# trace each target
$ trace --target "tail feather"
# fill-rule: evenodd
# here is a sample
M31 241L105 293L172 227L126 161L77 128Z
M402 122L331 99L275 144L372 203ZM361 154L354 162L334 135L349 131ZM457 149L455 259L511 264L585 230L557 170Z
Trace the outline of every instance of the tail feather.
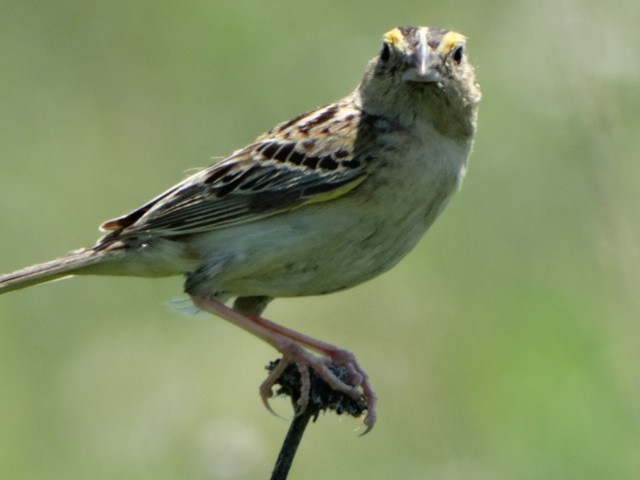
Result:
M48 282L68 276L80 273L89 273L85 271L89 267L105 261L111 256L108 253L100 252L90 249L82 249L70 253L64 256L51 261L35 265L4 275L0 276L0 294L24 288L41 283Z

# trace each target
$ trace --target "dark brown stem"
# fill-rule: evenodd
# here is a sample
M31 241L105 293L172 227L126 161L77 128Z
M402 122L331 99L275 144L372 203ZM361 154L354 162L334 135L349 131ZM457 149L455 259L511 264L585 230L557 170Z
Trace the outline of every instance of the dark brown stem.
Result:
M283 443L270 480L286 480L288 473L290 469L297 450L309 421L313 416L308 410L294 417Z

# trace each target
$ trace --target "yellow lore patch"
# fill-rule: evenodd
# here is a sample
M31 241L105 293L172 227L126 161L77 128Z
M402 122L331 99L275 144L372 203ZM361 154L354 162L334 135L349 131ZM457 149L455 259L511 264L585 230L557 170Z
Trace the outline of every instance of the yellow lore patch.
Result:
M401 48L404 44L404 36L398 27L384 34L384 41L392 45L397 48Z
M466 44L466 37L463 35L453 31L449 31L444 35L439 47L444 53L448 53L452 51L459 46Z

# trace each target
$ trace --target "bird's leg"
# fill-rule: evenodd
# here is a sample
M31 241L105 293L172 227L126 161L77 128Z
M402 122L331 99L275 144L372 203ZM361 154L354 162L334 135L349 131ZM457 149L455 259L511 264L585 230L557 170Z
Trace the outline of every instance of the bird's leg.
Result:
M365 434L373 427L376 419L376 396L368 381L368 377L351 352L334 345L318 340L265 319L258 315L248 315L227 306L219 300L192 296L192 300L197 307L224 319L260 338L271 345L283 355L282 359L260 387L260 393L264 403L269 409L268 400L272 395L272 388L288 364L295 363L301 375L302 389L299 405L302 412L307 407L310 385L308 368L312 369L333 389L343 393L357 400L363 397L367 404L367 414L363 421L366 427ZM327 367L332 364L345 367L349 374L348 384L341 380ZM320 354L320 358L305 349L312 350Z

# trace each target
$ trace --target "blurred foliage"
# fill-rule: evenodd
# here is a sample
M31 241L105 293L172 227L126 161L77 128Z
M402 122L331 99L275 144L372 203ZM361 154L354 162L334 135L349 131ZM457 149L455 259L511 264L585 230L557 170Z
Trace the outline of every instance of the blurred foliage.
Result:
M635 0L609 2L566 0L467 2L360 2L156 1L1 0L0 25L0 217L2 225L0 271L8 271L93 242L97 236L94 226L135 206L177 181L186 170L210 163L210 156L225 156L277 122L346 94L356 85L368 59L376 53L382 33L396 25L417 24L450 27L465 33L484 93L478 139L464 188L416 251L392 272L353 290L321 298L280 300L267 310L270 318L355 350L381 396L379 423L371 434L358 439L354 420L325 416L309 428L292 471L292 478L405 479L631 479L640 477L640 309L639 132L640 122L640 4ZM85 278L60 282L0 298L0 477L15 479L240 479L267 478L288 424L263 410L256 391L266 363L277 356L268 347L222 321L205 316L180 316L165 305L181 292L181 280ZM287 402L274 400L275 409L289 416Z

